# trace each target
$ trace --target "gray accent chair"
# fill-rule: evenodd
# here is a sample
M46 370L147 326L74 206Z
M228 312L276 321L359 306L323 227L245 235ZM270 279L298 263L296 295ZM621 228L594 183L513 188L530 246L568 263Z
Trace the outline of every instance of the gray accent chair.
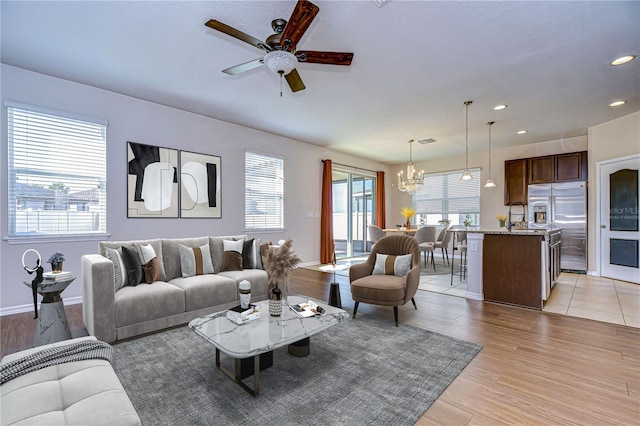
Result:
M390 235L382 238L374 246L367 260L363 263L351 266L349 274L352 298L355 303L352 317L355 319L358 307L360 302L385 306L393 306L394 312L395 325L398 326L398 307L411 301L415 309L417 309L414 296L418 288L420 275L420 254L417 241L413 236L401 235ZM412 254L411 267L406 276L386 275L372 275L378 253L390 255L401 255Z

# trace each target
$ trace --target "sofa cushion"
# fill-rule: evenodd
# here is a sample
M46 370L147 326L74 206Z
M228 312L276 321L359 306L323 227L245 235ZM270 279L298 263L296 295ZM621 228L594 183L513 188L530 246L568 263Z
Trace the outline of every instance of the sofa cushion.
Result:
M182 277L190 277L195 275L212 274L214 271L210 253L209 244L207 243L202 246L193 248L182 245L179 245L180 261Z
M124 245L133 245L137 247L139 244L146 245L148 244L152 246L158 259L159 274L158 279L160 281L165 281L167 280L165 272L163 254L162 248L163 248L161 239L154 239L150 240L121 241L103 241L99 243L99 253L106 257L105 248L119 249Z
M128 286L123 288L115 294L115 311L116 327L122 327L170 316L185 312L185 295L183 291L175 286L161 281L151 284L142 283L134 287Z
M261 269L245 269L241 271L224 271L215 275L229 278L238 283L243 280L248 280L251 285L252 300L259 300L268 294L269 286L267 272Z
M140 419L109 362L102 360L84 360L51 366L23 375L3 384L1 390L0 416L3 425L18 423L23 424L54 425L91 425L96 424L141 425ZM41 347L18 352L3 358L2 364L38 351ZM68 344L73 341L67 340L46 347ZM72 340L96 340L92 336Z
M184 278L180 277L172 280L169 283L184 292L185 302L185 310L188 312L203 308L214 306L239 300L237 285L233 279L215 274L206 274Z

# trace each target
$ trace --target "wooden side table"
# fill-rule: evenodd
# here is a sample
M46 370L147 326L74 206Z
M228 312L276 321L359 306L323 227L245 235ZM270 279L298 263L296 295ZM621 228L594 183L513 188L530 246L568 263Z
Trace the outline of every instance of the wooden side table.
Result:
M34 347L69 339L72 338L61 294L76 278L73 276L67 279L56 281L44 279L38 286L37 291L42 297L36 330L34 340ZM31 289L31 281L22 282Z

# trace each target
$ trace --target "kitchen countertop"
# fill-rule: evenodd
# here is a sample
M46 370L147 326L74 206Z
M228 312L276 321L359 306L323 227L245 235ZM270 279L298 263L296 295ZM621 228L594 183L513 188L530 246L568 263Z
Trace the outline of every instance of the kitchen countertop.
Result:
M483 228L477 228L464 230L468 233L496 234L505 235L531 235L540 236L555 233L561 230L563 228L543 229L513 229L510 231L504 227L496 228L481 227Z

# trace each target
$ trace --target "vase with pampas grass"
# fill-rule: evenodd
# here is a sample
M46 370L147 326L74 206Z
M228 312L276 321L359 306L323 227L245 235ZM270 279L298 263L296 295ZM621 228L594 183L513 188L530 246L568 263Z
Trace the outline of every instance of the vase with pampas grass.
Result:
M264 266L269 278L269 293L270 297L269 308L271 316L280 316L283 304L287 305L288 289L288 278L291 272L301 260L291 249L293 241L290 239L283 243L278 247L269 248L264 259Z

